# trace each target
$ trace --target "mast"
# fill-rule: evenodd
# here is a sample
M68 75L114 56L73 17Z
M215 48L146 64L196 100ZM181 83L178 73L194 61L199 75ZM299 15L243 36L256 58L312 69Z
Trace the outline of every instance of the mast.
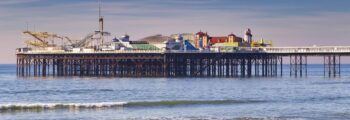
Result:
M104 20L102 15L101 14L101 0L99 0L99 25L100 39L100 44L102 45L104 41L104 37L103 39L104 33Z

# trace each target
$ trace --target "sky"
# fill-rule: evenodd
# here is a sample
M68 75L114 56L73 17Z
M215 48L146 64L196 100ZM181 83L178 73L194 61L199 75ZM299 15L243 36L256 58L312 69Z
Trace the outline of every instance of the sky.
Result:
M127 33L135 40L148 36L158 34L168 35L176 33L195 33L201 30L207 32L212 36L225 36L232 33L242 37L246 28L251 28L255 39L265 38L263 39L273 40L275 46L301 46L324 45L349 45L350 35L350 0L102 0L102 14L105 19L105 30L111 32L113 36L121 36ZM51 32L70 37L74 39L79 39L92 32L98 29L98 0L0 0L0 38L2 42L0 45L0 63L5 64L11 64L16 62L15 49L25 46L22 32L27 29L27 22L29 31L30 30Z

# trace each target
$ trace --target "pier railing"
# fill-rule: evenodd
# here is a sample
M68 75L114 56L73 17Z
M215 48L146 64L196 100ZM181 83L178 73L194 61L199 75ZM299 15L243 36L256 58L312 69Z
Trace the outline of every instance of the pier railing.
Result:
M272 47L262 48L264 52L269 53L350 53L350 46L322 46L320 47Z
M293 53L350 53L350 46L318 46L316 47L262 47L242 47L238 48L228 47L222 47L212 48L209 50L126 50L104 51L82 51L78 52L59 50L33 50L17 52L17 54L94 54L115 53L130 53L128 54L137 53L189 53L282 53L286 54Z

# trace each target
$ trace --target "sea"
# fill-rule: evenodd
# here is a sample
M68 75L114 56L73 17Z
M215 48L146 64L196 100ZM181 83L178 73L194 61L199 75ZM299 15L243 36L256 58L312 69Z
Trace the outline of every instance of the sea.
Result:
M350 65L342 65L341 73L341 77L331 77L323 75L323 64L313 64L308 66L308 75L301 77L289 76L289 66L284 64L284 72L282 76L270 77L232 78L129 78L105 77L16 77L16 65L0 65L0 120L48 120L52 119L57 120L129 120L174 120L246 120L345 120L350 119Z

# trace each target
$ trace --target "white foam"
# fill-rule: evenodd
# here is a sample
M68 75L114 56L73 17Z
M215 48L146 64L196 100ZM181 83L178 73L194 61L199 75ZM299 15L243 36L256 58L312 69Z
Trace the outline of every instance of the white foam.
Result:
M0 109L4 109L19 108L29 109L33 108L38 108L53 109L58 107L62 108L77 108L81 107L86 108L95 108L112 107L116 107L120 106L121 107L126 104L128 103L126 102L101 102L99 103L8 103L0 104Z

